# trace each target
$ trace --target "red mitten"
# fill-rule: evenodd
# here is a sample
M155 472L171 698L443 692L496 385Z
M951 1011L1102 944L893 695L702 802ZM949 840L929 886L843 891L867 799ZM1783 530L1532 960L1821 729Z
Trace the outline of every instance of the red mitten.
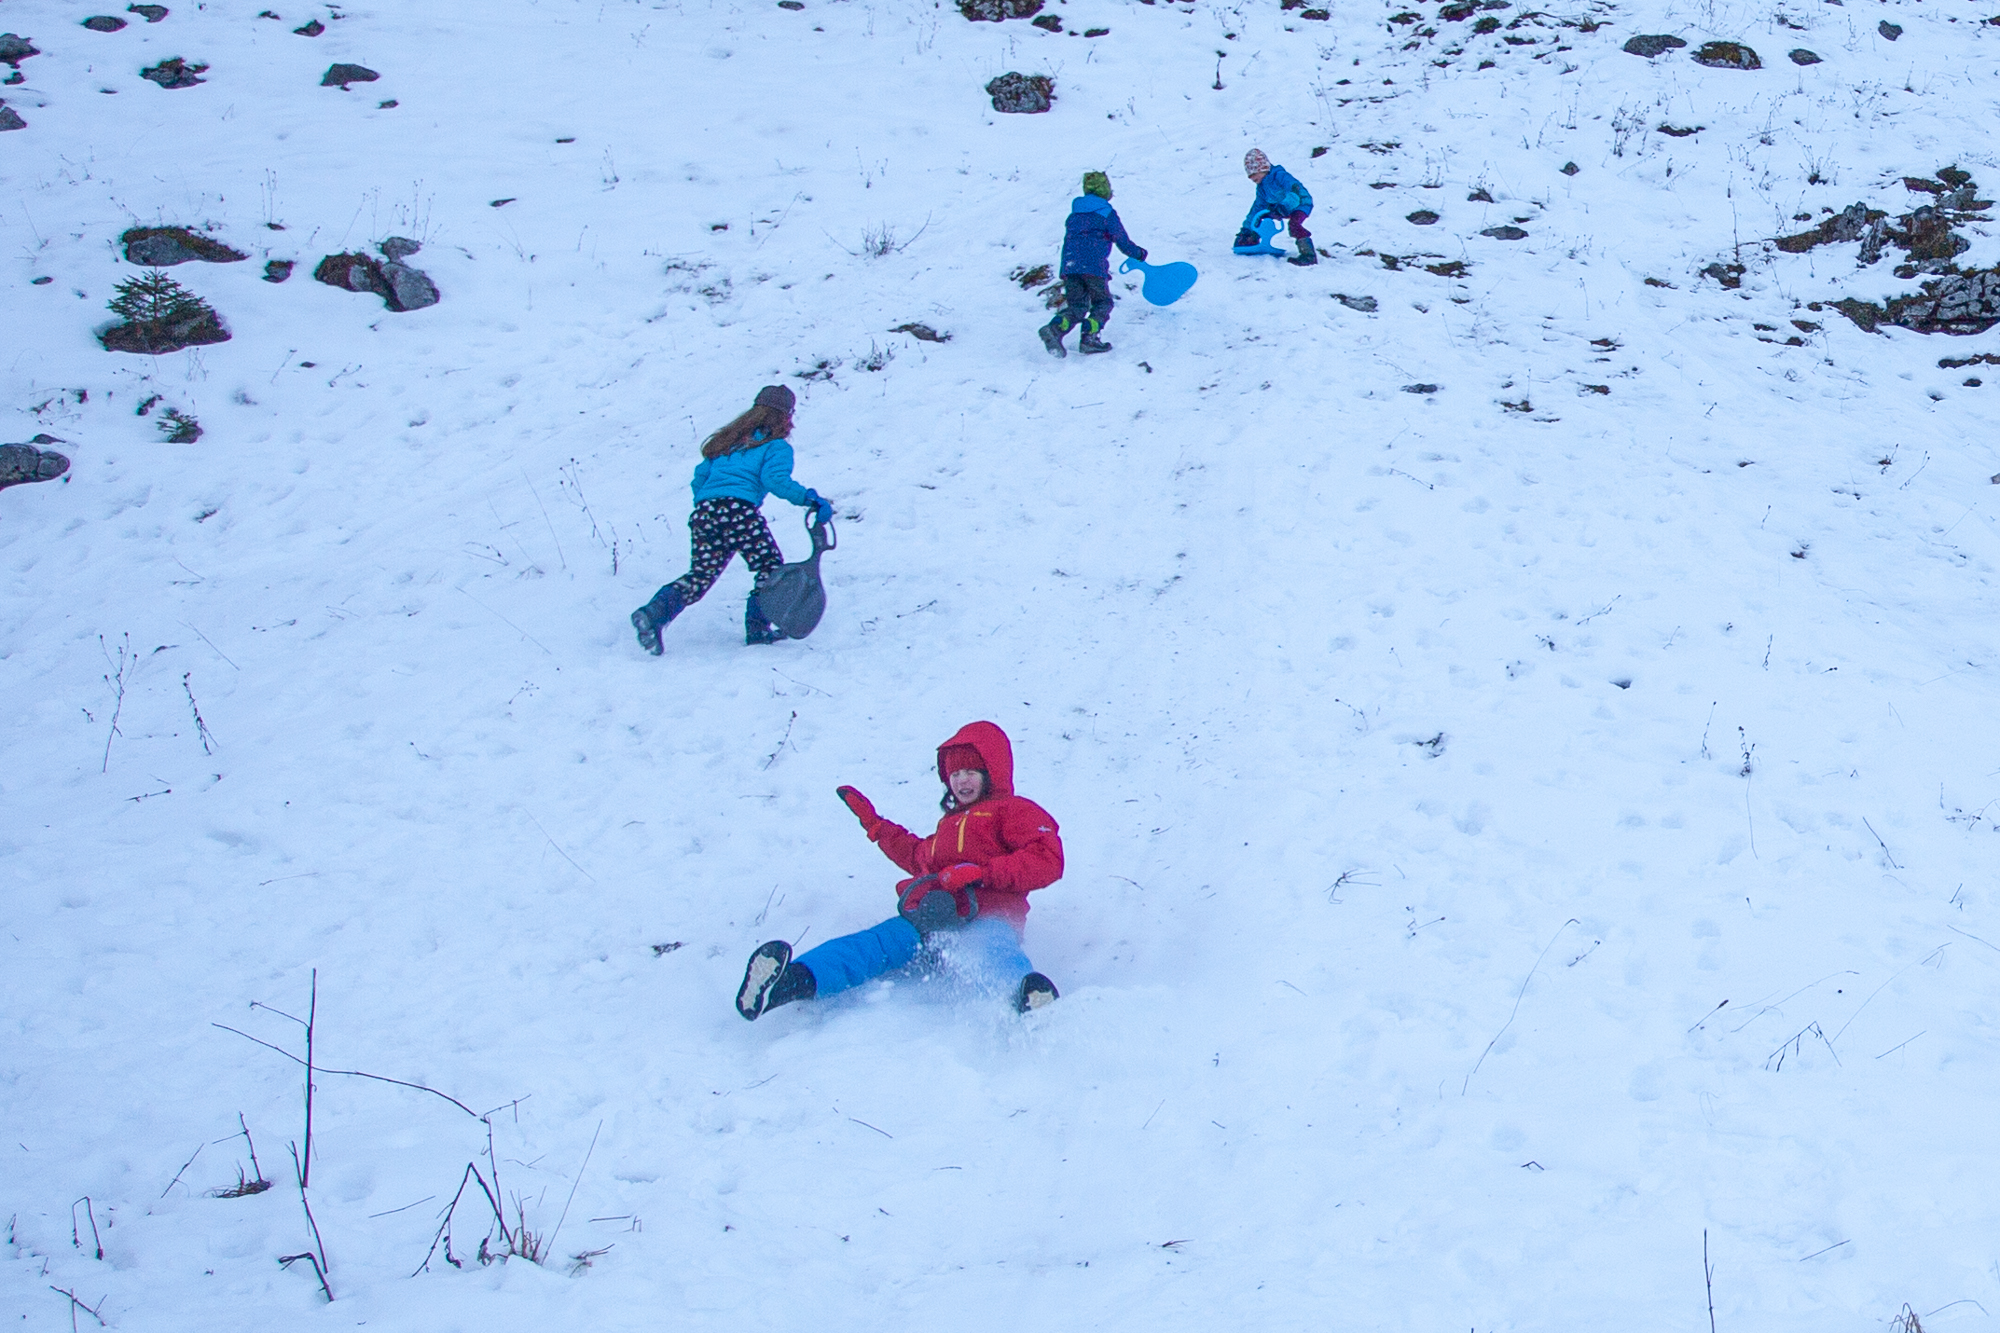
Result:
M851 786L842 786L836 789L836 794L857 818L866 834L872 841L877 839L880 828L883 822L868 798Z
M959 863L946 868L937 874L937 886L958 896L963 889L982 885L985 873L984 868L970 863Z
M933 889L939 887L939 877L933 873L902 880L896 886L899 902L899 911L907 913L916 909L925 895Z

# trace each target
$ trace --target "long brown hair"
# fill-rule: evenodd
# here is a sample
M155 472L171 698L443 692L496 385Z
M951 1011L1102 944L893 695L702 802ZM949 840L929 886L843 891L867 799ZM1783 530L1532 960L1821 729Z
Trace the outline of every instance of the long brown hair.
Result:
M774 439L788 438L793 428L792 415L788 412L771 406L754 405L712 434L702 445L701 452L704 459L714 459Z

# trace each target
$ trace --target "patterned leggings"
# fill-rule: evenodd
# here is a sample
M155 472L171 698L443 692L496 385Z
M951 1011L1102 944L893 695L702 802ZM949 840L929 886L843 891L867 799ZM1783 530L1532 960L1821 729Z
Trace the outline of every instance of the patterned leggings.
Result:
M695 506L689 521L692 553L690 571L667 586L678 589L686 605L703 598L734 555L740 553L752 572L761 575L774 571L783 564L783 558L758 507L735 497L703 500Z

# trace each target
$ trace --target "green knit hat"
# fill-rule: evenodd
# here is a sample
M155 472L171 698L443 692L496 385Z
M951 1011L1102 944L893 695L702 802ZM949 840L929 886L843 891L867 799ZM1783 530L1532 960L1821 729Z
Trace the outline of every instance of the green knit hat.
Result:
M1112 197L1113 191L1107 174L1102 171L1089 171L1084 174L1082 180L1083 193L1109 201Z

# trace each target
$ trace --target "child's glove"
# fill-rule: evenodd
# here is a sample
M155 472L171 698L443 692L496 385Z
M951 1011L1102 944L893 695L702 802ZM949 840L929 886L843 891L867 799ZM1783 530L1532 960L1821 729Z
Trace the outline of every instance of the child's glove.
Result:
M864 831L871 841L877 840L883 821L867 797L851 786L842 786L836 789L836 794L858 819Z
M809 488L805 493L807 503L814 511L816 524L824 524L834 517L834 509L830 501L825 499L815 490Z
M946 884L946 874L932 873L898 882L899 914L927 933L948 925L963 925L977 916L979 906L971 890L971 882L963 882L954 888ZM934 892L948 892L954 901L957 917L956 921L927 914L922 910L925 898ZM971 866L957 866L950 870L979 870Z
M1133 258L1142 263L1146 261L1148 254L1146 247L1136 247L1136 253Z
M946 868L937 874L937 886L956 895L963 889L980 886L983 882L985 872L983 867L969 863L959 863Z

